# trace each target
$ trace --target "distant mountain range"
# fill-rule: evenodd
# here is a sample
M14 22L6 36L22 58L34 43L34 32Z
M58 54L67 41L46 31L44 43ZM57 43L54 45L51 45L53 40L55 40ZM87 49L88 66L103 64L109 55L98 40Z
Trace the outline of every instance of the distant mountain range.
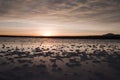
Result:
M107 34L102 35L98 35L84 36L23 36L9 35L0 35L0 37L18 37L31 38L71 38L75 39L73 38L86 39L120 39L120 34L117 34L109 33Z
M103 35L104 36L120 36L120 34L117 34L110 33Z
M120 34L117 34L109 33L104 35L103 35L100 37L107 38L112 38L110 39L114 38L113 39L117 38L115 39L120 39Z

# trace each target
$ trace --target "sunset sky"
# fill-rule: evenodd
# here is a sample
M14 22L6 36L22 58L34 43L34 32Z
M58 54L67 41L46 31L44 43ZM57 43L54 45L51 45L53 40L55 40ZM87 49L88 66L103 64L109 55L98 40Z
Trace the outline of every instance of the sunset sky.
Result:
M22 35L41 36L74 36L93 35L99 35L103 34L110 33L120 34L120 0L0 0L0 35Z

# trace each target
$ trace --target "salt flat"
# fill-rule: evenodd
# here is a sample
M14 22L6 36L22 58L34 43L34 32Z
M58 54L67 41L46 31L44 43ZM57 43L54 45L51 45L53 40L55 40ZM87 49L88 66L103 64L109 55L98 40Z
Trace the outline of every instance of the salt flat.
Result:
M0 37L0 80L120 80L119 73L120 75L120 42L119 40L101 39L69 39L49 38L16 38Z

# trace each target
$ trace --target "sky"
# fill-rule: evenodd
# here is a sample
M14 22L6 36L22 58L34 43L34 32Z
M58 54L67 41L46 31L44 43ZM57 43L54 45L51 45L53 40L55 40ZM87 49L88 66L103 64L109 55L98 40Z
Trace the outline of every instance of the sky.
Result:
M111 33L120 34L120 0L0 0L0 35L11 35L38 36L75 36L94 35L100 35L108 33Z

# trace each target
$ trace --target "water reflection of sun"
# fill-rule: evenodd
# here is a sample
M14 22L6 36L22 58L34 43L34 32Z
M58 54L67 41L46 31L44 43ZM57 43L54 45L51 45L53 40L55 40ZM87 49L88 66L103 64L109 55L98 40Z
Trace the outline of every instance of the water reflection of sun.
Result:
M50 48L54 45L54 41L53 43L51 38L44 38L42 44L43 47L44 45L44 48Z

